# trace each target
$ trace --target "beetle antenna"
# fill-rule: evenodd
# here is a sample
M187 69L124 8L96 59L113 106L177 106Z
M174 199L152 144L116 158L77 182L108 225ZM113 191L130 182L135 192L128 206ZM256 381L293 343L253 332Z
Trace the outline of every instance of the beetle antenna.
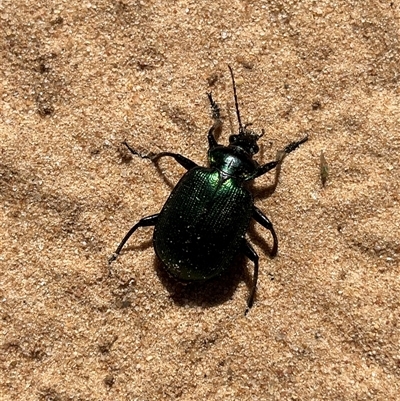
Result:
M244 129L243 128L241 121L241 119L238 105L238 101L237 97L236 86L233 71L230 65L228 65L228 69L229 68L232 80L234 94L235 106L237 116L239 127L239 133L242 133Z

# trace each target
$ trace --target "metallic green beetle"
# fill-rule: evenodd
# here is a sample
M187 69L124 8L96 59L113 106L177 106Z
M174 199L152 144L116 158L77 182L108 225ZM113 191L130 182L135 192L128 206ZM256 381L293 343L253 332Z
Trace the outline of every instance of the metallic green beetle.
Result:
M273 240L272 257L277 253L278 239L271 222L254 204L252 195L246 188L246 183L264 174L278 166L284 155L290 153L307 140L307 136L300 140L287 145L282 153L282 157L260 166L252 157L259 151L257 140L262 136L242 125L238 104L235 82L232 69L229 65L233 85L235 105L239 128L239 134L229 136L229 146L219 145L215 138L222 131L222 123L218 106L208 93L214 122L208 134L209 149L208 153L209 167L202 167L180 154L164 152L151 156L144 156L135 151L125 141L125 144L132 153L155 161L164 156L172 157L181 165L188 170L172 191L160 213L145 217L133 226L125 236L110 259L109 263L115 260L128 239L139 227L154 226L153 241L155 251L168 273L178 280L184 282L205 281L220 275L231 267L234 257L241 252L254 263L254 271L252 285L248 299L246 312L252 307L257 286L259 258L252 245L244 238L252 218L272 233Z

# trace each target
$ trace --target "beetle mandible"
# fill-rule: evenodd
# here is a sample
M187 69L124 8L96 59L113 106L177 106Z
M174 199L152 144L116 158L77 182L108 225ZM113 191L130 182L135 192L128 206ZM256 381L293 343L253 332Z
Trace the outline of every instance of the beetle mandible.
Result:
M165 156L172 157L187 170L170 194L160 213L142 218L127 233L109 260L109 264L116 259L126 242L139 227L154 226L153 243L155 251L168 273L180 282L202 282L218 276L229 269L236 255L241 252L254 263L253 280L248 299L246 313L252 307L255 296L258 276L259 258L252 245L244 238L252 218L270 232L273 238L272 256L276 255L278 248L278 240L271 221L254 205L253 196L246 187L247 183L277 167L285 155L293 151L308 140L307 136L286 146L282 152L282 156L273 161L261 165L252 158L259 150L257 142L264 132L257 134L246 125L242 125L239 109L234 76L232 68L228 65L232 81L236 113L239 127L239 133L230 135L228 146L219 145L216 139L222 131L222 124L219 107L213 100L211 93L208 93L214 123L208 133L208 141L209 145L208 156L209 167L201 167L191 160L178 153L162 152L155 155L142 155L123 142L132 153L155 162Z

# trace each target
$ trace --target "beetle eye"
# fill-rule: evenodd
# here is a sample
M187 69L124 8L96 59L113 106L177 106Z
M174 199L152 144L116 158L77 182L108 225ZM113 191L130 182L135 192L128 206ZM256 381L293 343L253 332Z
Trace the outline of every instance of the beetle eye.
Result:
M230 135L229 139L229 143L232 145L235 145L238 141L238 135L234 134L236 135Z
M257 153L258 153L259 150L259 146L255 144L255 145L251 147L250 151L253 155Z

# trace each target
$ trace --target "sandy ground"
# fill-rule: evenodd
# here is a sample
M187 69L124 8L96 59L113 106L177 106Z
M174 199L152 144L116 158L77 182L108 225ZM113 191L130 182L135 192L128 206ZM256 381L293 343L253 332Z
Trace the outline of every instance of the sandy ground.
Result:
M1 1L0 6L1 60L0 182L1 209L0 272L0 400L112 400L398 400L400 372L399 186L400 116L400 4L396 1L275 1L69 1ZM151 242L152 228L139 229L108 274L107 259L130 227L142 217L158 212L184 170L172 160L161 160L158 171L150 161L128 155L120 143L125 140L142 152L172 151L181 153L200 164L206 165L207 132L212 123L206 93L211 90L222 108L225 123L220 142L226 143L230 132L237 132L228 64L235 70L242 118L260 132L264 128L259 162L273 161L277 150L308 133L310 140L285 159L276 191L271 191L274 173L256 180L253 190L256 205L272 219L280 241L279 255L273 260L268 255L272 240L268 232L256 224L248 235L260 256L260 274L256 304L247 316L243 316L253 266L240 259L228 274L206 285L183 287L167 277L156 260ZM324 188L321 183L320 151L324 151L330 174Z

